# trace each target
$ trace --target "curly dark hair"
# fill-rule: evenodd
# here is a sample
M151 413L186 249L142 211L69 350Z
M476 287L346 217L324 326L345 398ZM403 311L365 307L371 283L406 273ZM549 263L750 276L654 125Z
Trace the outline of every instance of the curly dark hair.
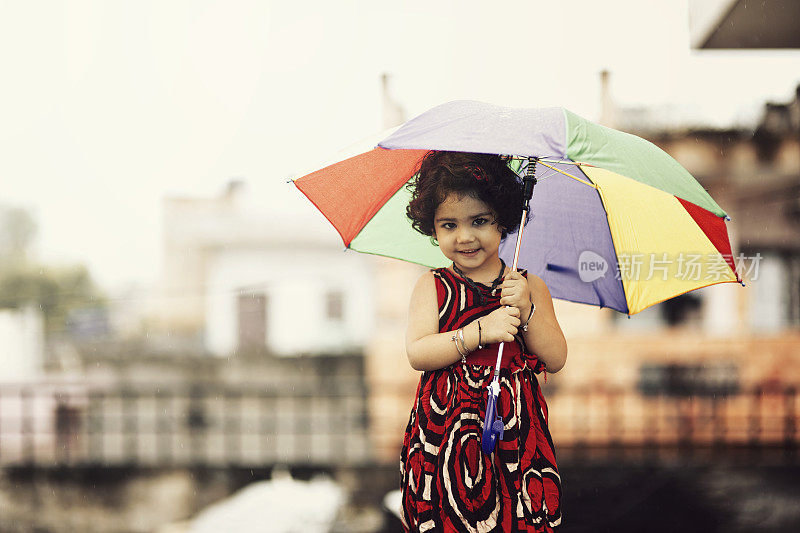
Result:
M417 173L407 186L413 195L405 211L416 231L428 236L434 236L434 218L437 207L452 193L461 196L471 196L487 204L496 213L498 226L502 229L502 239L519 227L522 205L523 186L517 175L507 164L506 159L498 155L490 154L441 151L429 151L422 159Z

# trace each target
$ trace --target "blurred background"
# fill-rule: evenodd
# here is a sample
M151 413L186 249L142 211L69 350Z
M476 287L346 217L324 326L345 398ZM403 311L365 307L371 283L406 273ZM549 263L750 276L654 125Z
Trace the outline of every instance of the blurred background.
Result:
M408 297L422 267L346 251L335 231L289 182L351 143L402 122L442 102L465 98L518 107L563 106L589 119L647 138L684 164L732 217L728 227L747 287L726 283L691 292L632 316L556 300L556 312L570 344L567 366L543 383L563 481L564 531L797 531L800 526L800 114L800 4L792 0L574 1L557 2L245 2L5 2L0 5L0 475L0 532L115 532L400 531L391 492L399 487L399 452L419 376L406 362L404 340Z

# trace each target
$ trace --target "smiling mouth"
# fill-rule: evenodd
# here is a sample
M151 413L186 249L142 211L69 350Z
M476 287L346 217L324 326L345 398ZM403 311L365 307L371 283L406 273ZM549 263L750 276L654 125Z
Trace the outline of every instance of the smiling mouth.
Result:
M462 250L457 253L459 253L467 255L471 255L476 253L480 250L478 249L473 249L471 250Z

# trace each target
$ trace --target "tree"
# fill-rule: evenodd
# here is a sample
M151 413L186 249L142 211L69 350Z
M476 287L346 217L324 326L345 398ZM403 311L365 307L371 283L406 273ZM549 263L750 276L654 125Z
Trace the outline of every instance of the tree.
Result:
M105 307L105 299L93 283L86 266L80 265L57 269L30 265L0 271L0 308L9 308L18 309L30 304L40 309L44 316L46 336L51 336L64 330L69 312L74 309L89 307Z
M36 222L27 210L21 208L4 206L0 206L0 268L7 268L27 262L29 248L38 230Z
M83 264L60 268L48 267L30 261L28 251L37 231L36 221L25 209L0 206L0 308L19 309L28 305L33 305L42 311L45 324L45 334L49 337L64 330L69 312L74 309L89 307L101 307L105 305L105 301L99 290L92 281L87 268Z

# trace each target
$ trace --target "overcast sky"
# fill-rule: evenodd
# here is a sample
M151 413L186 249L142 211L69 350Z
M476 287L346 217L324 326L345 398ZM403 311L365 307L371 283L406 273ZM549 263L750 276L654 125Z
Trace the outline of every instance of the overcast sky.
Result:
M690 51L686 2L678 0L654 0L515 2L364 2L106 1L89 2L0 2L0 202L30 208L39 222L38 259L48 263L86 262L99 283L110 289L131 281L152 284L160 273L161 201L165 195L205 196L218 194L232 177L243 179L257 190L276 187L284 194L296 193L284 180L309 163L380 129L380 74L392 74L392 93L409 118L445 101L468 98L504 105L530 107L562 105L592 120L599 117L599 70L612 71L612 92L621 106L668 106L691 122L723 126L754 123L766 100L789 101L800 78L800 51L731 52Z

